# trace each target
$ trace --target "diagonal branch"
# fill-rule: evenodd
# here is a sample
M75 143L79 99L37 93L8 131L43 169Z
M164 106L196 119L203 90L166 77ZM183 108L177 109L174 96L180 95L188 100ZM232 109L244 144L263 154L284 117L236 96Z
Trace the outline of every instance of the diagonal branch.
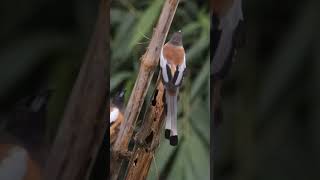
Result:
M125 113L125 120L122 124L116 141L113 147L111 157L111 180L117 180L120 170L122 162L121 154L126 154L128 150L128 145L131 139L133 132L133 128L135 124L141 109L142 105L155 70L157 66L159 61L160 51L163 45L168 32L179 2L179 0L166 0L164 5L156 28L155 29L150 43L145 54L142 56L140 68L139 73L127 106Z

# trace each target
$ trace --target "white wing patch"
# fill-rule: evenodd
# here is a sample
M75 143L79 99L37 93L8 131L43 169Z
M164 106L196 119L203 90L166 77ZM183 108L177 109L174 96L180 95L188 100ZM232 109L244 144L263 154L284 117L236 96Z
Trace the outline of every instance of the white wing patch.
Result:
M167 64L170 68L171 66L171 64L169 64L167 59L163 56L163 50L161 50L160 59L160 63L161 71L164 82L169 83L169 78L167 72ZM175 70L178 70L179 72L177 79L175 81L174 85L176 85L176 86L180 84L182 80L184 73L184 71L186 67L186 58L184 54L183 64L177 67L179 68Z
M3 180L23 180L24 176L26 175L27 167L27 152L22 148L16 146L8 150L8 156L1 160L0 165L0 179Z
M161 49L160 60L160 65L163 79L167 84L169 81L169 80L166 69L166 65L169 63L167 63L168 61L164 58L163 53L163 48Z
M112 111L110 113L110 123L114 122L115 121L116 121L119 116L119 109L117 108L112 108Z
M179 73L177 79L175 83L176 86L180 84L181 83L185 68L186 68L186 58L184 54L183 64L180 66L178 68Z

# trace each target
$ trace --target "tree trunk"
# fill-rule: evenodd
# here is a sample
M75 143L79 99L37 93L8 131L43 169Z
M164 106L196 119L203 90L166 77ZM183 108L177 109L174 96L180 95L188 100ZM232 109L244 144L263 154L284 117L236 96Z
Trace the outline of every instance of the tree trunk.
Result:
M108 11L110 3L106 0L102 0L97 23L85 58L79 73L64 113L63 119L59 128L58 132L45 168L45 180L71 180L88 179L93 164L94 164L97 153L102 142L105 131L106 125L105 121L108 113L107 100L107 73L106 68L109 66L108 61L108 35L109 15Z

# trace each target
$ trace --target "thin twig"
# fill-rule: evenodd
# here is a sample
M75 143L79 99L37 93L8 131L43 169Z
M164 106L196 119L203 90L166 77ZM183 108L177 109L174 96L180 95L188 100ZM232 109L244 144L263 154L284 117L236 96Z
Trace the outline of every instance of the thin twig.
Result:
M168 32L177 7L180 0L167 0L164 5L156 28L155 29L151 40L146 52L143 56L141 60L140 70L127 106L125 113L125 120L122 124L116 141L113 147L111 157L111 180L117 180L120 170L123 158L120 158L120 154L128 152L128 145L133 133L133 128L135 124L141 109L142 105L155 70L157 66L159 61L160 51L163 45Z

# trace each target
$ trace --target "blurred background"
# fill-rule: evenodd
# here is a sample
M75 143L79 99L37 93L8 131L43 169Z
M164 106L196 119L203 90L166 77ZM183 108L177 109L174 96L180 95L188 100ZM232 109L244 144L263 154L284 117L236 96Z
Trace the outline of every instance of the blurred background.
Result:
M223 103L224 121L215 134L215 147L217 151L214 155L215 179L220 180L250 180L254 179L265 180L285 180L320 179L319 171L320 167L320 94L320 84L319 80L320 74L320 29L319 12L320 2L316 0L299 1L295 0L287 1L265 0L256 1L252 0L243 0L243 8L247 32L247 44L239 52L231 73L224 84L223 91Z
M35 94L45 89L51 89L54 91L48 104L47 131L47 140L51 141L63 110L66 101L82 62L96 21L97 10L99 0L90 1L82 0L77 1L37 0L24 1L12 0L12 1L0 1L1 12L0 21L1 22L0 39L0 88L1 118L1 125L6 123L5 112L9 112L21 99Z
M209 141L210 136L209 103L209 45L210 41L209 34L209 28L210 24L208 7L206 1L197 1L181 0L171 26L166 42L171 37L172 33L181 29L183 36L183 44L186 51L186 58L188 71L183 83L180 93L180 98L178 102L178 109L179 145L176 147L170 146L169 141L164 139L164 134L161 134L161 141L160 146L156 152L149 175L148 179L169 179L180 180L209 179ZM140 58L145 52L160 14L164 1L162 0L145 1L133 0L120 0L111 2L111 42L110 91L113 95L122 87L126 87L126 103L128 100L137 76L140 63ZM157 71L147 94L146 101L150 101L158 71ZM145 104L138 120L138 126L139 126L146 109Z
M65 105L81 64L85 56L89 41L95 25L99 2L99 0L71 0L67 1L63 0L29 0L27 1L15 0L0 1L0 102L1 106L0 111L0 124L1 142L18 142L25 146L31 151L31 155L43 166L45 160L56 133L57 128L63 113ZM44 108L39 112L34 113L30 111L30 102L38 95L48 89L53 90ZM106 176L105 168L107 163L105 161L102 173ZM97 179L98 175L93 178Z
M297 1L255 0L243 0L243 8L247 26L247 45L239 51L234 67L223 86L223 100L224 122L215 134L217 151L215 156L215 179L262 179L270 180L319 179L320 157L320 95L320 53L320 24L319 1L313 0ZM85 54L94 25L99 0L80 0L74 1L50 0L0 1L0 129L1 133L12 132L16 129L24 129L28 134L37 135L45 134L38 141L47 146L51 144L63 112L66 101ZM209 48L209 18L206 2L181 0L169 34L182 28L187 56L188 75L184 80L179 102L179 131L184 138L178 148L172 148L167 141L162 142L155 158L157 168L153 165L148 179L155 179L158 173L169 179L208 179L209 165L208 77ZM131 91L139 65L139 59L147 46L163 1L112 0L111 17L111 48L112 58L110 90L113 95L122 83ZM45 132L25 128L24 124L33 123L30 121L22 122L20 118L16 118L18 102L49 87L55 89L48 102L48 111L44 125ZM120 47L124 50L120 53Z

